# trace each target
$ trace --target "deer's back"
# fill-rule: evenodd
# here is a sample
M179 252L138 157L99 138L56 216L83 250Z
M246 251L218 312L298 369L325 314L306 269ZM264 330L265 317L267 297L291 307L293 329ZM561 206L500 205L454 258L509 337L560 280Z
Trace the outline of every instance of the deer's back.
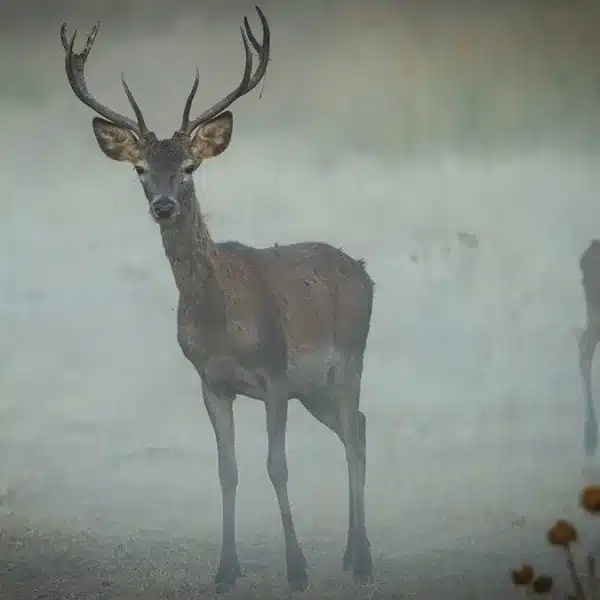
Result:
M307 242L256 249L234 242L218 243L220 255L243 261L248 275L238 279L240 287L253 287L255 296L262 288L271 317L278 322L284 334L289 355L298 352L302 353L328 346L337 348L345 354L363 355L370 325L373 297L373 282L367 273L363 262L352 258L342 251L328 244L319 242ZM262 302L261 298L255 297L253 304Z

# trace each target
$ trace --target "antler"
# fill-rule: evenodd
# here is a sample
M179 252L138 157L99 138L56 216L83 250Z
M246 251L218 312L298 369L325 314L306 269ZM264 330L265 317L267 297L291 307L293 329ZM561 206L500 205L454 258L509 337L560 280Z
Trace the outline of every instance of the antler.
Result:
M137 119L137 123L131 119L113 111L99 102L89 93L84 74L84 66L95 40L99 27L99 21L93 28L86 41L83 51L78 54L73 52L74 43L77 33L76 29L68 42L66 35L67 22L63 22L60 32L62 45L65 51L65 69L70 86L77 97L101 116L118 125L126 127L141 137L148 131L143 116L139 107L126 83L123 74L121 78L122 84L128 99Z
M226 109L236 100L256 87L265 74L269 62L270 40L270 30L266 17L260 8L256 6L261 22L263 30L263 40L261 45L252 33L248 19L244 17L244 28L240 28L246 56L243 76L239 86L212 107L190 122L189 118L191 106L199 84L199 75L198 70L190 93L186 101L180 131L189 134L200 125L208 121ZM253 63L253 59L250 45L257 52L259 60L258 66L253 76L251 76Z

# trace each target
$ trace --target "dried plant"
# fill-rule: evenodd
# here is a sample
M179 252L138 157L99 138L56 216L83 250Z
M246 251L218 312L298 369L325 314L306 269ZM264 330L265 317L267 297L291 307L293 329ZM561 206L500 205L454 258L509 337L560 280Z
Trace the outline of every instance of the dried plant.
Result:
M547 532L546 539L550 545L562 549L565 554L567 566L574 592L565 595L566 600L600 600L600 586L596 571L596 559L590 552L586 558L587 586L584 586L581 576L578 572L573 552L573 545L578 543L579 539L578 531L572 523L563 519L558 519ZM524 591L527 596L554 594L554 580L550 575L544 574L537 575L532 565L524 562L520 567L511 571L511 580L514 586ZM586 487L580 494L580 506L589 514L593 516L600 516L600 485Z

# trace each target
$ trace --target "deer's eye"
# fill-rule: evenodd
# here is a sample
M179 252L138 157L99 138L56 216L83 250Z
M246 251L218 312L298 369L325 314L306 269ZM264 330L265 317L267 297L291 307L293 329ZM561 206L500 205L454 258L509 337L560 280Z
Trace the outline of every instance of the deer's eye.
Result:
M140 176L146 173L146 169L144 167L140 166L134 166L135 170L139 176Z
M183 171L185 174L192 175L196 168L196 165L194 164L190 164L183 167Z

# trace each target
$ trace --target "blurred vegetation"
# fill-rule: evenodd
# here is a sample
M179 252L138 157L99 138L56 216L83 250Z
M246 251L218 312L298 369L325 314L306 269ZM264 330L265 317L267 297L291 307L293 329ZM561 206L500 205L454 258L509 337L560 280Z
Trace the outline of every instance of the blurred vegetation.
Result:
M384 155L460 148L469 152L484 153L560 144L573 149L597 150L600 146L600 3L594 0L491 2L359 2L303 3L303 12L263 0L273 27L272 59L262 102L244 103L244 110L258 115L240 122L241 130L264 130L266 118L279 130L293 129L319 139L319 152L365 151ZM29 39L24 33L18 62L2 60L0 72L3 81L0 103L42 107L57 86L55 69L48 70L48 55L59 50L56 30L59 5L70 20L80 19L85 4L86 17L111 22L131 38L133 27L147 37L150 20L164 31L173 25L173 19L196 19L187 0L171 6L168 20L165 15L165 3L143 0L145 11L134 12L141 2L122 1L117 15L114 0L96 0L93 12L87 4L61 0L49 9L42 1L30 15L35 23L46 22L49 38ZM214 7L199 4L205 28L195 41L203 46L230 43L240 12L248 8L234 1L219 15ZM14 22L29 3L11 3L2 9ZM227 63L227 80L236 72L240 48L227 46L224 50L235 54L235 62ZM2 42L4 56L15 56L7 41ZM340 136L349 142L340 148Z
M317 66L317 80L325 80L335 67L336 77L330 78L330 85L311 86L313 103L337 104L335 111L352 129L357 146L403 147L409 152L431 148L457 147L478 152L509 146L531 147L555 142L596 149L600 135L600 4L564 3L539 7L513 5L470 12L447 12L438 16L411 14L403 15L390 8L387 20L380 15L371 26L367 7L345 12L340 28L357 34L339 35L339 53L349 57L344 63L331 57L335 65L322 64ZM334 128L339 126L335 119L330 125Z
M559 518L547 532L546 539L550 545L564 552L568 573L573 591L562 596L567 600L597 600L600 596L600 579L597 571L596 558L591 552L587 554L584 569L578 569L574 553L574 547L580 540L579 532L571 522ZM542 595L556 597L554 577L546 574L536 574L533 566L526 562L519 567L511 571L511 579L514 586L524 591L526 596ZM580 506L589 514L596 517L600 515L600 486L589 486L583 490L580 496ZM585 577L581 574L585 571Z

